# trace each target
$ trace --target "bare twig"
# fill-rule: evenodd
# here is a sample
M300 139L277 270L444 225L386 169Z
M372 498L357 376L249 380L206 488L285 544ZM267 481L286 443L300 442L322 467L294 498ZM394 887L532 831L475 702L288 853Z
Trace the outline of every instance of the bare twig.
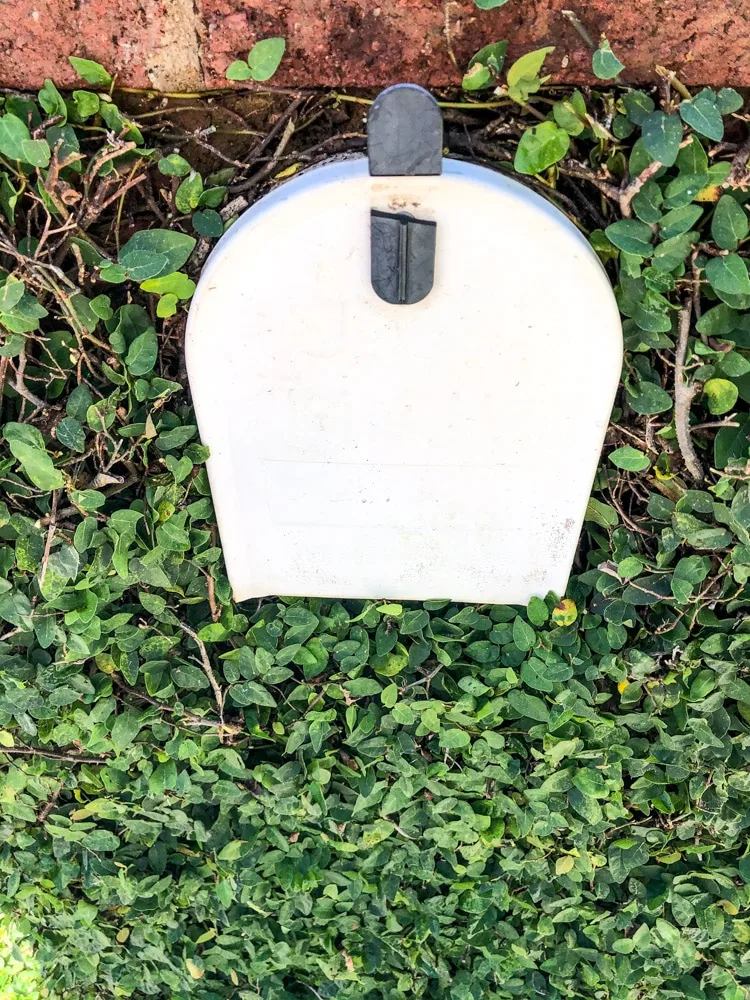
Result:
M402 695L407 690L424 684L429 685L431 681L443 668L443 664L437 664L439 665L424 677L418 680L400 687L399 691Z
M734 156L729 174L723 184L724 188L738 188L746 190L750 181L750 173L747 169L747 165L750 158L750 138L748 138L739 149Z
M451 25L451 18L450 9L454 4L456 0L444 0L444 25L443 32L446 42L446 46L449 57L455 69L458 71L459 67L452 44Z
M0 359L0 411L2 410L4 390L7 370L9 362L9 358L5 356Z
M7 383L17 392L17 394L29 402L37 409L44 409L48 404L33 393L26 387L24 379L24 374L26 363L25 348L20 351L17 365L14 377L6 374Z
M221 726L224 727L224 695L215 677L205 645L192 628L182 622L178 622L179 626L197 645L200 653L200 658L202 667L208 679L214 694Z
M701 431L726 427L732 427L737 428L742 425L736 420L734 418L737 414L730 414L726 419L722 420L705 422L693 425L691 428L691 432Z
M217 606L215 598L215 583L210 570L202 570L206 580L208 601L212 620L215 624L219 619L221 615L221 609Z
M670 85L686 100L691 100L692 96L690 92L679 79L674 71L660 65L656 65L655 70L658 75Z
M619 201L620 210L623 218L630 218L632 214L631 204L633 199L647 182L662 168L663 164L659 161L652 161L638 176L632 180L620 190Z
M274 172L283 153L295 130L294 121L288 120L278 145L271 158L265 165L249 178L232 186L230 190L233 195L248 191L254 188Z
M39 579L39 587L42 588L46 574L52 544L54 537L57 521L57 509L59 492L56 488L52 493L48 528L46 538Z
M660 601L673 601L675 597L662 595L655 591L641 586L631 579L629 579L626 584L643 593L659 598ZM614 567L610 563L604 562L598 565L597 569L601 572L618 580L622 583L625 582L619 575Z
M295 113L305 101L308 95L298 95L295 99L282 114L262 140L252 151L253 160L257 160L274 140L279 133L283 133Z
M692 304L689 299L684 304L679 317L679 331L675 354L675 404L674 411L675 429L679 446L686 468L693 479L700 482L704 479L704 471L693 444L690 428L690 411L692 402L697 390L696 385L688 385L685 378L685 363L692 316Z
M588 48L593 51L597 48L588 31L575 12L569 9L565 9L560 12L564 18L568 21Z
M65 783L61 780L56 787L45 804L38 812L36 816L37 823L44 823L54 808L58 800Z
M38 756L73 763L81 763L97 765L104 764L108 760L111 755L107 754L103 754L98 757L81 756L72 754L68 754L34 748L24 747L0 747L0 754L4 754L24 756Z
M593 185L607 197L619 204L622 193L620 188L601 177L584 165L575 161L567 161L564 166L558 167L560 173L564 176L585 180L589 182Z
M189 711L184 711L178 721L188 726L211 728L223 727L224 732L230 735L237 735L244 731L242 727L201 717ZM151 705L161 712L174 713L174 707L158 701L145 693L131 687L115 674L111 674L113 684L133 697Z

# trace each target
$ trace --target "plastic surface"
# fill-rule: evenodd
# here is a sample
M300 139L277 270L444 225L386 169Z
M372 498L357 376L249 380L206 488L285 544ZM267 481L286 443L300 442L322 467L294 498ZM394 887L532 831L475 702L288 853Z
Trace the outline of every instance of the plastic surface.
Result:
M443 121L439 107L434 97L423 88L409 83L394 85L381 92L375 99L368 114L368 148L369 170L372 175L423 175L440 174L442 165Z
M437 228L435 222L418 220L404 213L388 213L372 210L371 215L371 242L370 249L372 286L378 296L385 301L394 304L410 305L420 301L426 297L432 289L434 278L434 264Z
M370 177L365 157L316 167L281 186L251 207L216 245L191 304L186 337L187 367L202 440L212 449L208 469L229 578L236 599L280 595L520 603L566 586L620 373L623 334L609 280L585 239L562 213L518 182L475 164L445 159L442 176ZM407 306L388 304L377 297L370 280L370 214L372 208L438 222L434 288L422 302Z

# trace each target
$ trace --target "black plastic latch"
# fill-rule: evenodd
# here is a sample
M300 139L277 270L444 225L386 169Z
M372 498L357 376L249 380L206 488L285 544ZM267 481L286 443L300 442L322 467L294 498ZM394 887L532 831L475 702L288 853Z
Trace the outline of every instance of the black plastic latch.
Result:
M439 175L442 171L443 124L440 110L434 98L423 88L410 84L400 84L383 91L374 101L368 117L368 151L369 171L372 176L410 176ZM371 210L371 280L373 288L380 298L392 304L414 304L425 298L433 288L436 241L436 223L417 219L405 212L391 213Z
M368 149L369 171L372 176L394 176L439 175L442 171L443 122L439 107L434 97L421 87L411 84L399 84L386 89L374 99L368 117Z
M371 215L371 279L373 288L381 299L393 304L414 304L425 298L432 289L434 277L434 263L436 239L436 223L418 220L405 213L389 213L372 210Z

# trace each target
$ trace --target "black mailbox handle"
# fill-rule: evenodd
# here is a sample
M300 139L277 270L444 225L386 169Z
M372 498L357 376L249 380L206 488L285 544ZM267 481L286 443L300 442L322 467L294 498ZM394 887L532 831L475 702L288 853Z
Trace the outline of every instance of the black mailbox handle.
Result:
M443 124L441 112L435 98L424 89L414 84L398 84L383 91L373 102L368 117L368 157L370 174L374 176L394 176L439 175L442 171Z
M373 102L368 118L368 153L369 171L372 176L411 176L440 175L442 170L443 121L436 101L425 89L412 84L399 84L384 90ZM433 287L436 238L436 223L417 219L405 213L390 213L372 210L371 215L371 279L373 288L380 298L392 304L413 304L425 298Z

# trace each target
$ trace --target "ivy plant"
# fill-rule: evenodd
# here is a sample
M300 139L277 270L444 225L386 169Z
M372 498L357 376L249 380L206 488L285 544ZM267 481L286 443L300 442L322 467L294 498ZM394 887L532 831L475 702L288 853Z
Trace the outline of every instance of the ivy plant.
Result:
M741 96L731 89L690 91L672 74L659 87L544 91L545 49L520 57L503 78L505 47L499 43L476 55L496 102L460 101L460 142L473 120L477 154L556 203L586 233L613 282L624 325L623 374L568 591L534 597L526 608L417 602L304 600L287 595L236 605L226 579L205 463L181 362L185 312L210 241L231 223L245 179L241 160L210 143L205 132L185 134L115 91L108 71L86 59L70 60L87 86L63 94L49 81L36 96L4 94L0 108L0 397L2 408L0 534L0 989L13 998L208 1000L390 1000L423 997L439 1000L656 1000L747 1000L750 969L750 310L747 131ZM302 161L295 147L277 152L263 183L276 184ZM530 462L563 447L552 425ZM492 281L490 248L474 266ZM605 51L599 69L616 69Z

